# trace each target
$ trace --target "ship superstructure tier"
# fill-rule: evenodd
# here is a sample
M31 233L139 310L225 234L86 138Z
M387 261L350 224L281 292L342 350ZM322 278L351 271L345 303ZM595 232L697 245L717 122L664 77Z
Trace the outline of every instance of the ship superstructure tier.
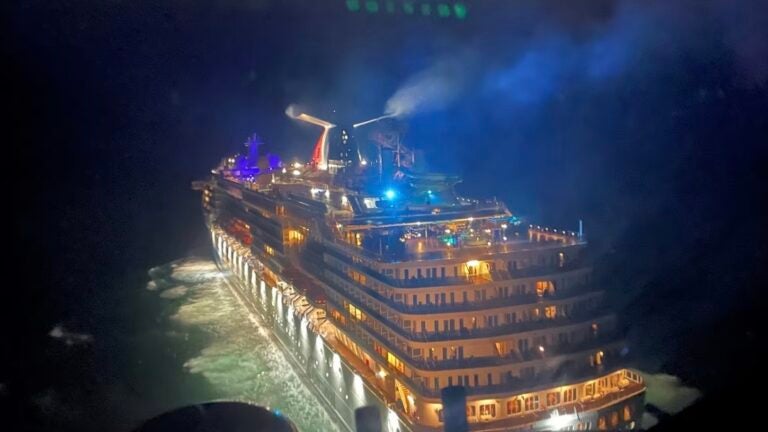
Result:
M206 218L218 249L225 238L258 264L259 277L269 287L288 285L314 308L323 312L317 325L340 356L411 430L439 430L444 425L440 389L449 386L465 386L467 397L467 417L473 430L507 430L519 428L634 429L641 413L645 386L639 374L626 366L626 347L614 313L605 306L605 291L591 280L592 269L585 253L587 243L582 233L525 224L501 202L474 200L456 195L457 177L416 172L413 152L387 134L375 135L372 153L350 145L350 131L340 131L341 149L328 156L330 128L326 125L310 163L281 163L276 157L258 157L259 139L250 139L246 155L226 158L206 182L200 182Z

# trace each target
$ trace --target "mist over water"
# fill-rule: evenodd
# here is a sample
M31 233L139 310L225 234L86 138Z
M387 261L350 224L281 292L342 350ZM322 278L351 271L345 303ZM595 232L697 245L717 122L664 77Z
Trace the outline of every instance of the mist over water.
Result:
M259 328L258 320L249 314L241 304L232 296L215 264L211 261L199 259L186 259L153 270L156 285L163 287L159 293L160 298L170 298L178 302L178 308L170 317L170 323L182 329L198 329L208 335L207 342L202 350L184 362L183 367L189 374L202 376L209 382L213 391L210 399L220 399L246 401L269 407L280 411L289 418L303 431L337 431L337 427L326 413L324 409L292 370L281 352L269 339L266 332ZM174 293L170 297L164 293Z

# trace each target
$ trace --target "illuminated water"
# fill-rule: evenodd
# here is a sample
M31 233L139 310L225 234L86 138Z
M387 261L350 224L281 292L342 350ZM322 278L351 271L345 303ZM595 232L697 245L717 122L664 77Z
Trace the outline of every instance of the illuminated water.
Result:
M313 395L290 368L282 354L269 340L264 331L259 329L257 319L249 315L229 292L215 264L211 261L196 259L188 259L151 270L153 280L147 288L154 291L163 301L178 302L178 308L171 315L171 325L180 329L168 330L169 334L185 335L184 330L201 330L210 336L204 348L183 364L186 373L204 377L211 384L214 394L211 399L247 400L279 410L293 421L303 431L334 431L339 430Z

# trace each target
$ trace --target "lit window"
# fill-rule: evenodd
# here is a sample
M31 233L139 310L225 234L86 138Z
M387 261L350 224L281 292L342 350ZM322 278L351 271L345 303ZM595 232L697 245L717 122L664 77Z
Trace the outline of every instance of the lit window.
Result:
M387 360L389 364L402 373L404 372L404 365L402 361L391 353L389 351L387 354Z
M465 263L466 273L467 276L475 276L480 274L481 269L481 265L480 261L476 260L470 260Z
M539 408L539 396L537 395L533 395L526 398L525 399L525 410L527 411L538 410Z
M557 405L560 403L560 393L558 392L551 392L547 394L547 406L549 407Z
M606 420L604 416L600 416L598 420L598 430L606 430L607 428L606 424Z
M618 425L619 421L619 413L616 411L615 411L611 413L611 419L610 424L611 422L611 427L614 428Z
M473 405L467 405L466 408L466 415L468 418L475 417L476 415L476 407Z
M571 388L563 391L563 401L567 403L567 402L571 402L576 400L576 388Z
M507 415L520 413L522 410L522 404L520 398L516 398L512 400L507 402Z
M554 285L551 281L543 280L536 282L536 291L538 296L541 297L547 294L549 295L554 294L555 288L554 290Z
M353 305L352 304L348 304L348 310L352 318L358 320L365 320L365 314L359 309Z
M367 280L366 276L358 272L353 270L349 270L348 274L351 279L356 282L362 285L366 285Z
M625 405L623 409L623 419L624 421L628 421L631 420L631 410L629 406L630 405Z
M481 404L479 408L480 408L480 416L483 417L488 417L495 418L496 414L496 404Z
M303 233L297 230L293 229L288 229L287 232L288 242L293 243L299 243L303 242L304 238L304 237Z
M545 307L545 317L548 318L552 319L556 318L557 314L557 310L556 306L552 305L553 306L549 306Z

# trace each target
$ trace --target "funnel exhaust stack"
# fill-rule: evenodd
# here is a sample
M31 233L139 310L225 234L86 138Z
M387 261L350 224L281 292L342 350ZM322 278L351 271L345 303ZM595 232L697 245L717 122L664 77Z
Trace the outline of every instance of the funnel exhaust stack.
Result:
M301 113L293 118L315 125L320 126L324 129L317 142L313 152L312 162L319 169L324 171L328 169L328 154L329 150L328 137L328 131L337 125L304 113Z
M395 117L395 115L391 114L387 114L389 115L385 115L359 123L353 125L353 128L357 128L365 125L385 119Z

